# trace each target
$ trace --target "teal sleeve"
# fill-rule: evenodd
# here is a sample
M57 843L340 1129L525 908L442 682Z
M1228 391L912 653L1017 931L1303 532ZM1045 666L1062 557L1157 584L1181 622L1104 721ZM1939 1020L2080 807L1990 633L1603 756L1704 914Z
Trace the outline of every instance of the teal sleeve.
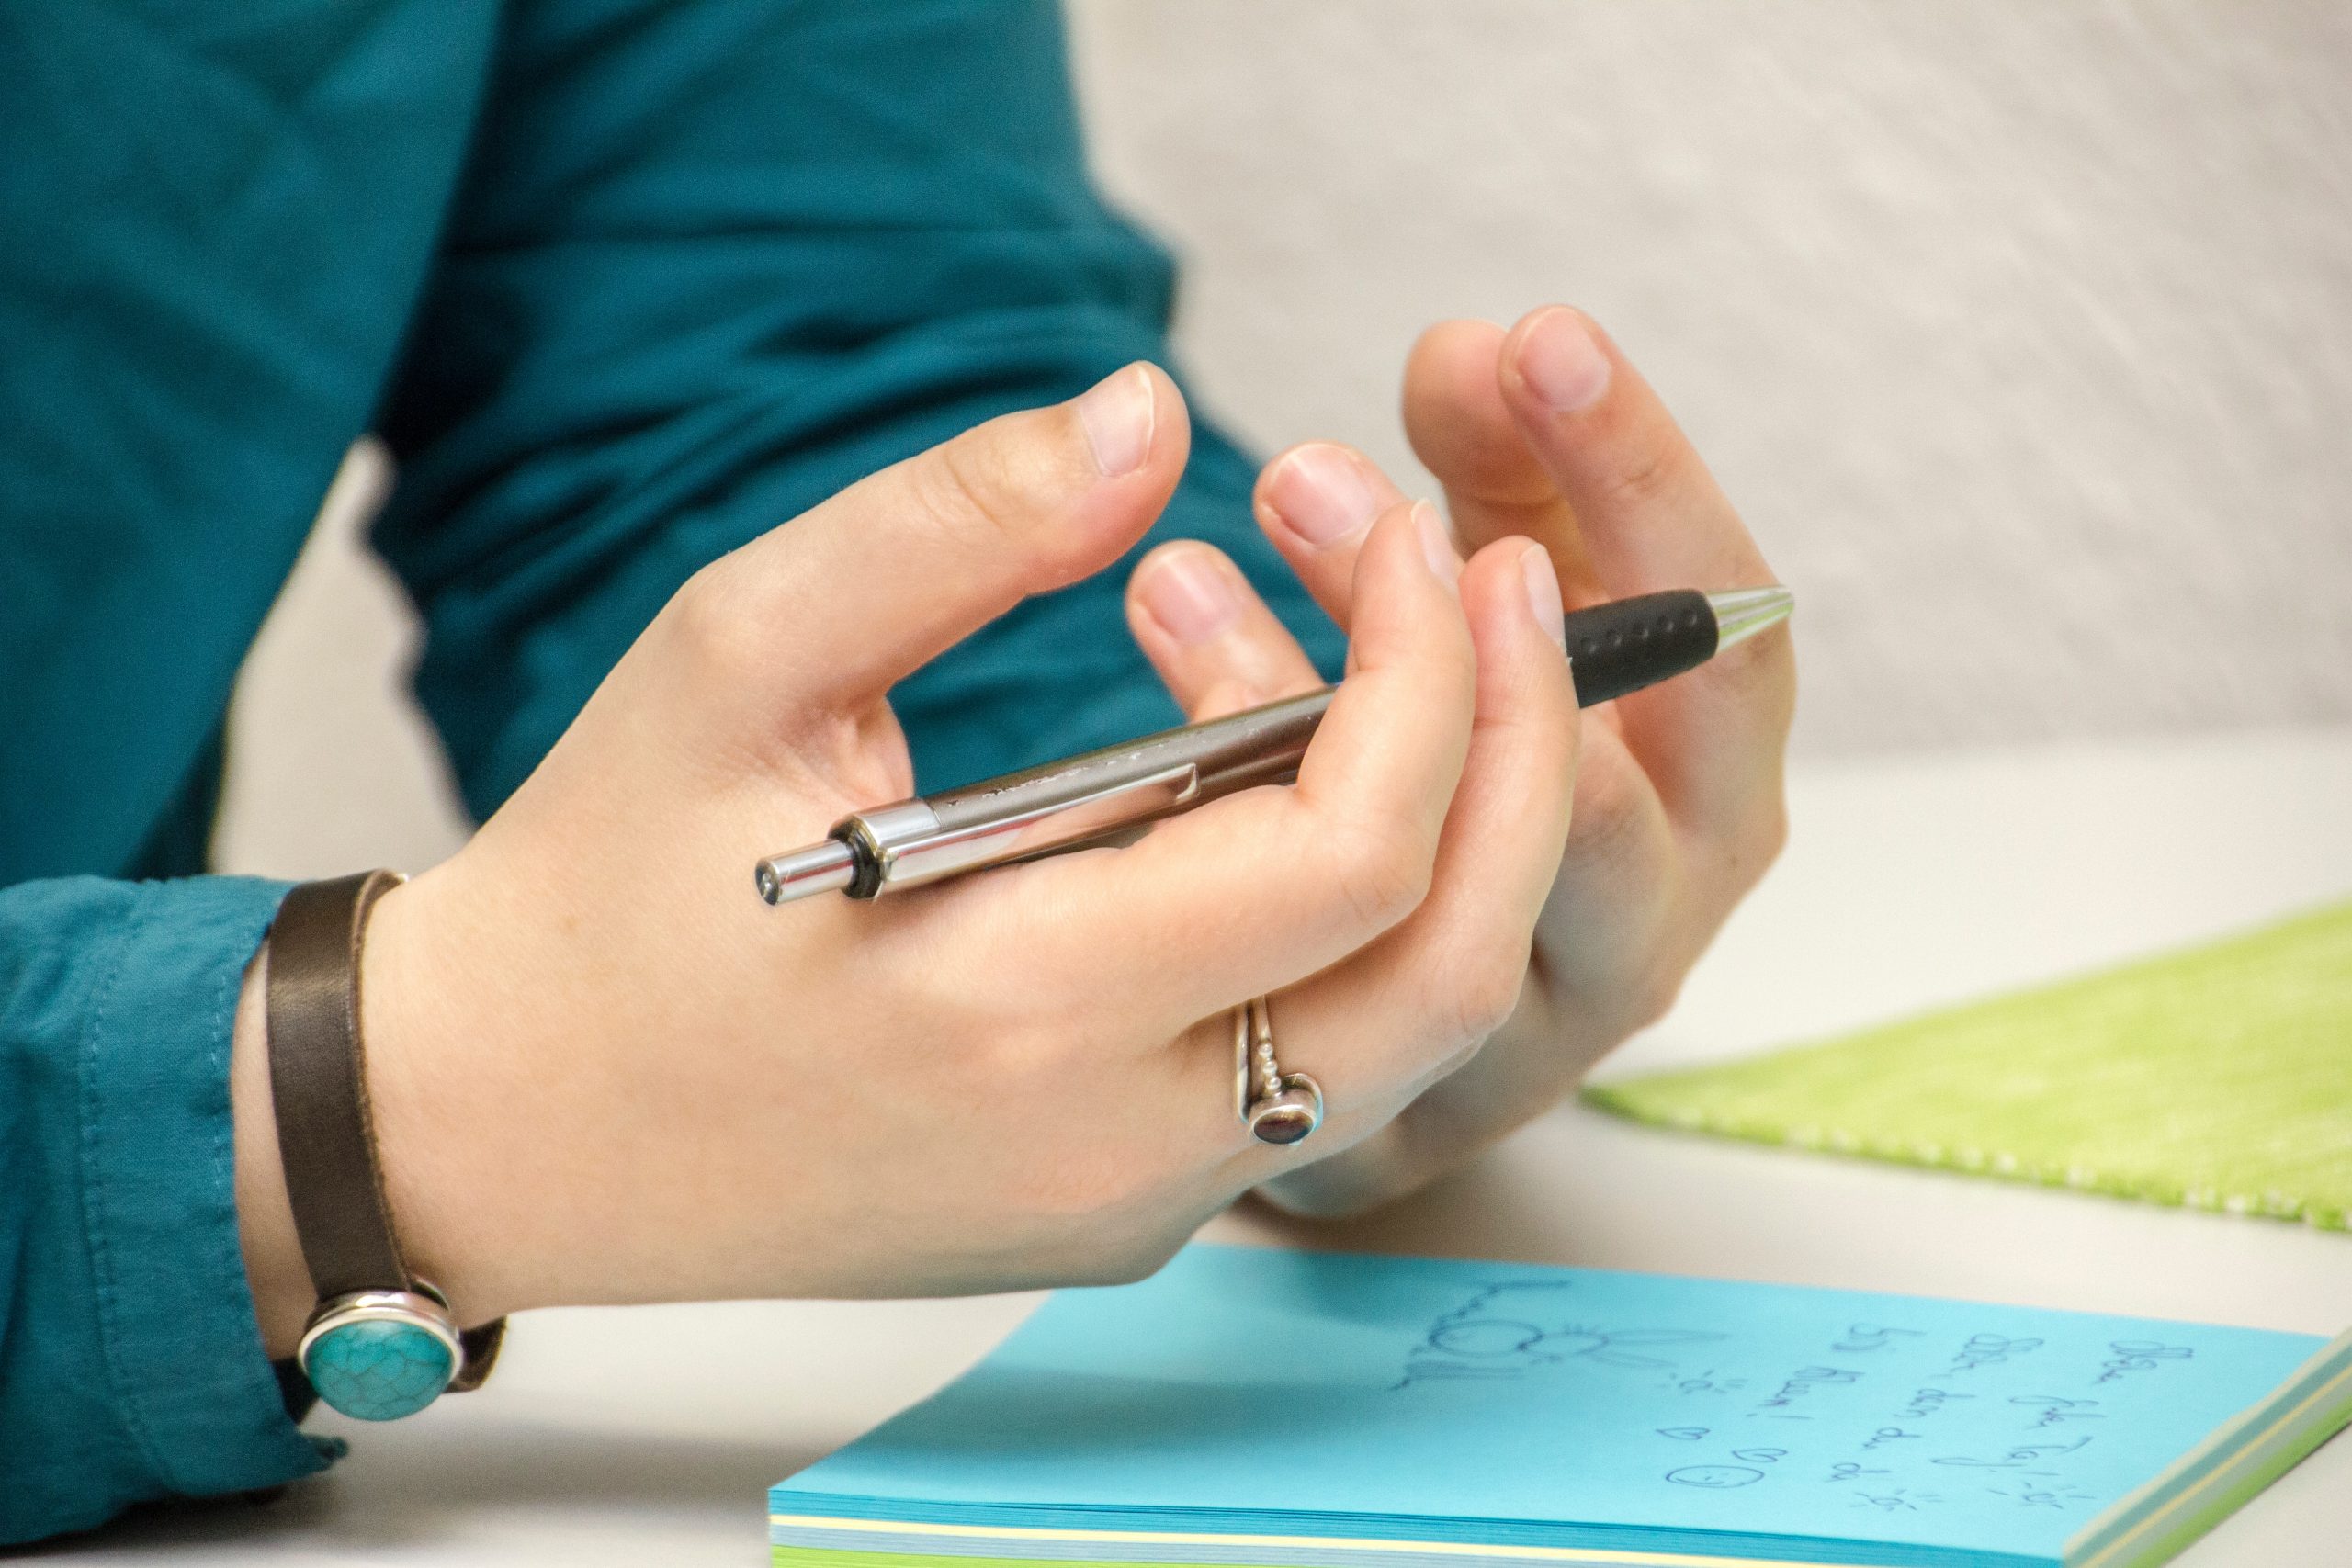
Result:
M26 882L0 891L0 1544L93 1527L140 1500L265 1489L322 1468L328 1452L297 1430L263 1350L239 1247L227 1057L241 975L273 915L283 885L228 877L141 884L79 878Z
M1059 15L1052 4L987 0L779 5L771 0L565 0L514 9L473 162L401 376L379 422L401 470L376 542L410 584L428 624L416 687L447 742L469 806L485 815L529 772L638 632L692 570L873 471L1002 411L1067 398L1131 358L1166 359L1173 272L1163 251L1105 209L1088 183L1067 76ZM949 784L1175 719L1118 607L1125 566L1060 593L1025 604L906 682L894 694L925 784ZM1199 425L1186 480L1156 534L1210 537L1232 553L1328 666L1338 639L1257 535L1247 504L1254 468L1215 427Z
M0 3L0 885L85 873L141 876L196 870L220 768L220 728L238 668L304 541L341 454L365 430L424 282L488 73L496 8L481 0L302 0L301 4Z

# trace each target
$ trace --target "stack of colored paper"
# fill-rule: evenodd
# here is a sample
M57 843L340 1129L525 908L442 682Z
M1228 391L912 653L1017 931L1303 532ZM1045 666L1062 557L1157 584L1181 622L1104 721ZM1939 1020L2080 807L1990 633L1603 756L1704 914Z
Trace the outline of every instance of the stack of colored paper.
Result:
M1912 1568L2110 1568L2163 1562L2352 1417L2352 1340L1922 1299L1536 1267L1194 1247L1141 1285L1058 1293L978 1368L944 1392L771 1492L773 1556L794 1568L1004 1568L1031 1563L1201 1563L1276 1568L1549 1568L1575 1564L1877 1564Z

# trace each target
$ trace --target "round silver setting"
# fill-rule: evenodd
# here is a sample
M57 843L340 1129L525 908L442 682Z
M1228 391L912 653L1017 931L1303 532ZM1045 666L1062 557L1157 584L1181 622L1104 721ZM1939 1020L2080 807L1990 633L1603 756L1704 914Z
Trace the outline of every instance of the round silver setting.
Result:
M297 1360L307 1370L309 1355L318 1339L337 1329L365 1322L394 1322L423 1330L442 1343L448 1351L453 1370L464 1364L464 1350L447 1307L434 1294L394 1290L373 1290L348 1293L322 1303L314 1311L297 1346Z

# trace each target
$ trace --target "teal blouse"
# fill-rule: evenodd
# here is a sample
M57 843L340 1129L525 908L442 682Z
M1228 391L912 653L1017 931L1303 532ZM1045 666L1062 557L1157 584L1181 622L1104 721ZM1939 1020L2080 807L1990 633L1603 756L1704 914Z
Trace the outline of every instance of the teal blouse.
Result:
M238 1251L226 1068L233 997L282 887L202 872L232 682L348 442L372 429L392 447L400 477L373 543L407 585L428 631L415 682L474 814L494 811L663 601L695 567L882 466L998 412L1067 397L1132 357L1164 358L1172 272L1162 251L1108 211L1088 186L1050 0L247 0L59 2L0 6L0 57L10 63L0 155L0 1543L95 1526L143 1498L266 1489L325 1464L262 1352ZM1158 725L1174 715L1124 632L1117 570L1016 610L905 683L895 695L925 783L953 783ZM1329 663L1337 646L1248 524L1249 461L1208 427L1160 529L1220 541Z

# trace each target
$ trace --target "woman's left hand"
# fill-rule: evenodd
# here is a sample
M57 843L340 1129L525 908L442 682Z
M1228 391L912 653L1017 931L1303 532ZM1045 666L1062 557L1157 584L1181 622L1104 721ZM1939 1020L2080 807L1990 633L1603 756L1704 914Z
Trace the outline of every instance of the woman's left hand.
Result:
M1702 669L1585 713L1571 835L1531 950L1518 1007L1467 1063L1424 1092L1382 1134L1279 1179L1265 1195L1295 1212L1331 1215L1372 1207L1419 1186L1558 1102L1600 1056L1663 1013L1713 933L1777 854L1784 837L1783 751L1794 705L1794 664L1787 631L1776 628L1728 651ZM1568 608L1675 587L1718 591L1775 581L1743 523L1653 390L1604 334L1577 311L1555 305L1532 312L1508 332L1487 321L1447 321L1424 333L1408 363L1403 415L1417 454L1441 481L1465 555L1517 535L1543 546ZM1313 687L1318 680L1300 649L1214 547L1190 540L1163 547L1140 564L1129 587L1129 621L1166 682L1194 717L1210 716ZM1292 448L1266 466L1255 495L1259 523L1326 610L1346 626L1357 551L1372 522L1400 492L1352 448L1319 443ZM1522 847L1494 843L1480 852L1506 858Z

